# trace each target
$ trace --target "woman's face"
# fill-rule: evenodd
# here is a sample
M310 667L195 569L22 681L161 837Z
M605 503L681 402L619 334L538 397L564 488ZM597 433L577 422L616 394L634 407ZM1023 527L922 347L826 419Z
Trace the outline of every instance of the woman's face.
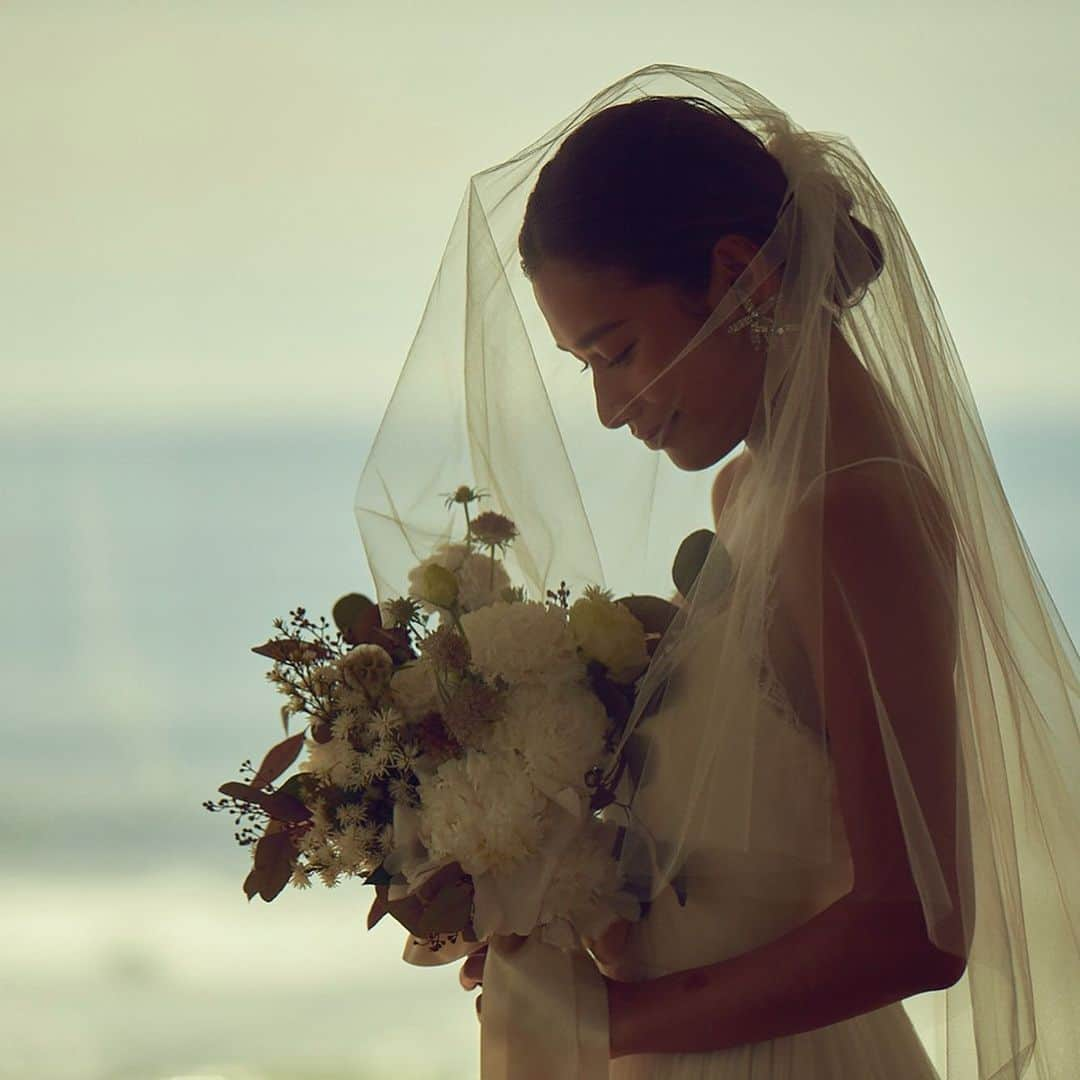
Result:
M625 425L652 449L663 450L677 467L689 471L705 469L726 457L749 433L760 402L764 373L763 356L751 348L746 330L730 336L721 326L649 387L649 383L666 368L699 329L737 275L722 261L721 243L707 296L687 298L672 285L635 286L619 271L585 271L561 260L549 260L533 277L534 294L557 346L578 358L591 373L598 417L610 429ZM767 292L754 294L759 301ZM742 315L741 308L729 321Z

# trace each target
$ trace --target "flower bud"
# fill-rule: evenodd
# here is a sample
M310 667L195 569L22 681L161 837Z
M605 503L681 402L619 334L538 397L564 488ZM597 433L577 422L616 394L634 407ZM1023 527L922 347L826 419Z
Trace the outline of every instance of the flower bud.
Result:
M417 598L442 608L451 608L458 597L458 582L456 576L449 570L435 563L424 566L413 592Z

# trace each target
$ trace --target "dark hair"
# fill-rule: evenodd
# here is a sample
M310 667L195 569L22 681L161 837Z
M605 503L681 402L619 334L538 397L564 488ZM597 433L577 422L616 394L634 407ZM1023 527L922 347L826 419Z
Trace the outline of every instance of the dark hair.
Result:
M569 134L551 160L544 165L528 200L518 242L522 271L530 279L549 256L586 268L622 270L638 285L669 283L689 294L703 294L709 281L712 248L721 235L737 233L761 246L773 231L789 185L779 161L769 153L761 139L707 100L695 97L655 96L603 109ZM885 265L876 233L851 216L863 249L856 257L839 259L848 272L839 275L835 302L841 307L855 306Z

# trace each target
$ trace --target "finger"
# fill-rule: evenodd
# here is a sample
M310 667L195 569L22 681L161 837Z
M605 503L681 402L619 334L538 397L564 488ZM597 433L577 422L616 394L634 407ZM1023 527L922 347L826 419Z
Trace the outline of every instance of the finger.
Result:
M484 957L469 956L464 962L459 972L459 980L464 989L470 990L483 982Z

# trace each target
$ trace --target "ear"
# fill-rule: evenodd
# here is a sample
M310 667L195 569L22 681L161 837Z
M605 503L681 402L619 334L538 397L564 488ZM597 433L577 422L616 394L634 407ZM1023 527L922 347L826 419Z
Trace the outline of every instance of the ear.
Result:
M708 301L711 309L716 306L760 250L761 246L742 234L730 233L719 238L712 248ZM756 299L763 299L776 290L773 280L758 292L761 285L760 272L755 271L752 292Z

